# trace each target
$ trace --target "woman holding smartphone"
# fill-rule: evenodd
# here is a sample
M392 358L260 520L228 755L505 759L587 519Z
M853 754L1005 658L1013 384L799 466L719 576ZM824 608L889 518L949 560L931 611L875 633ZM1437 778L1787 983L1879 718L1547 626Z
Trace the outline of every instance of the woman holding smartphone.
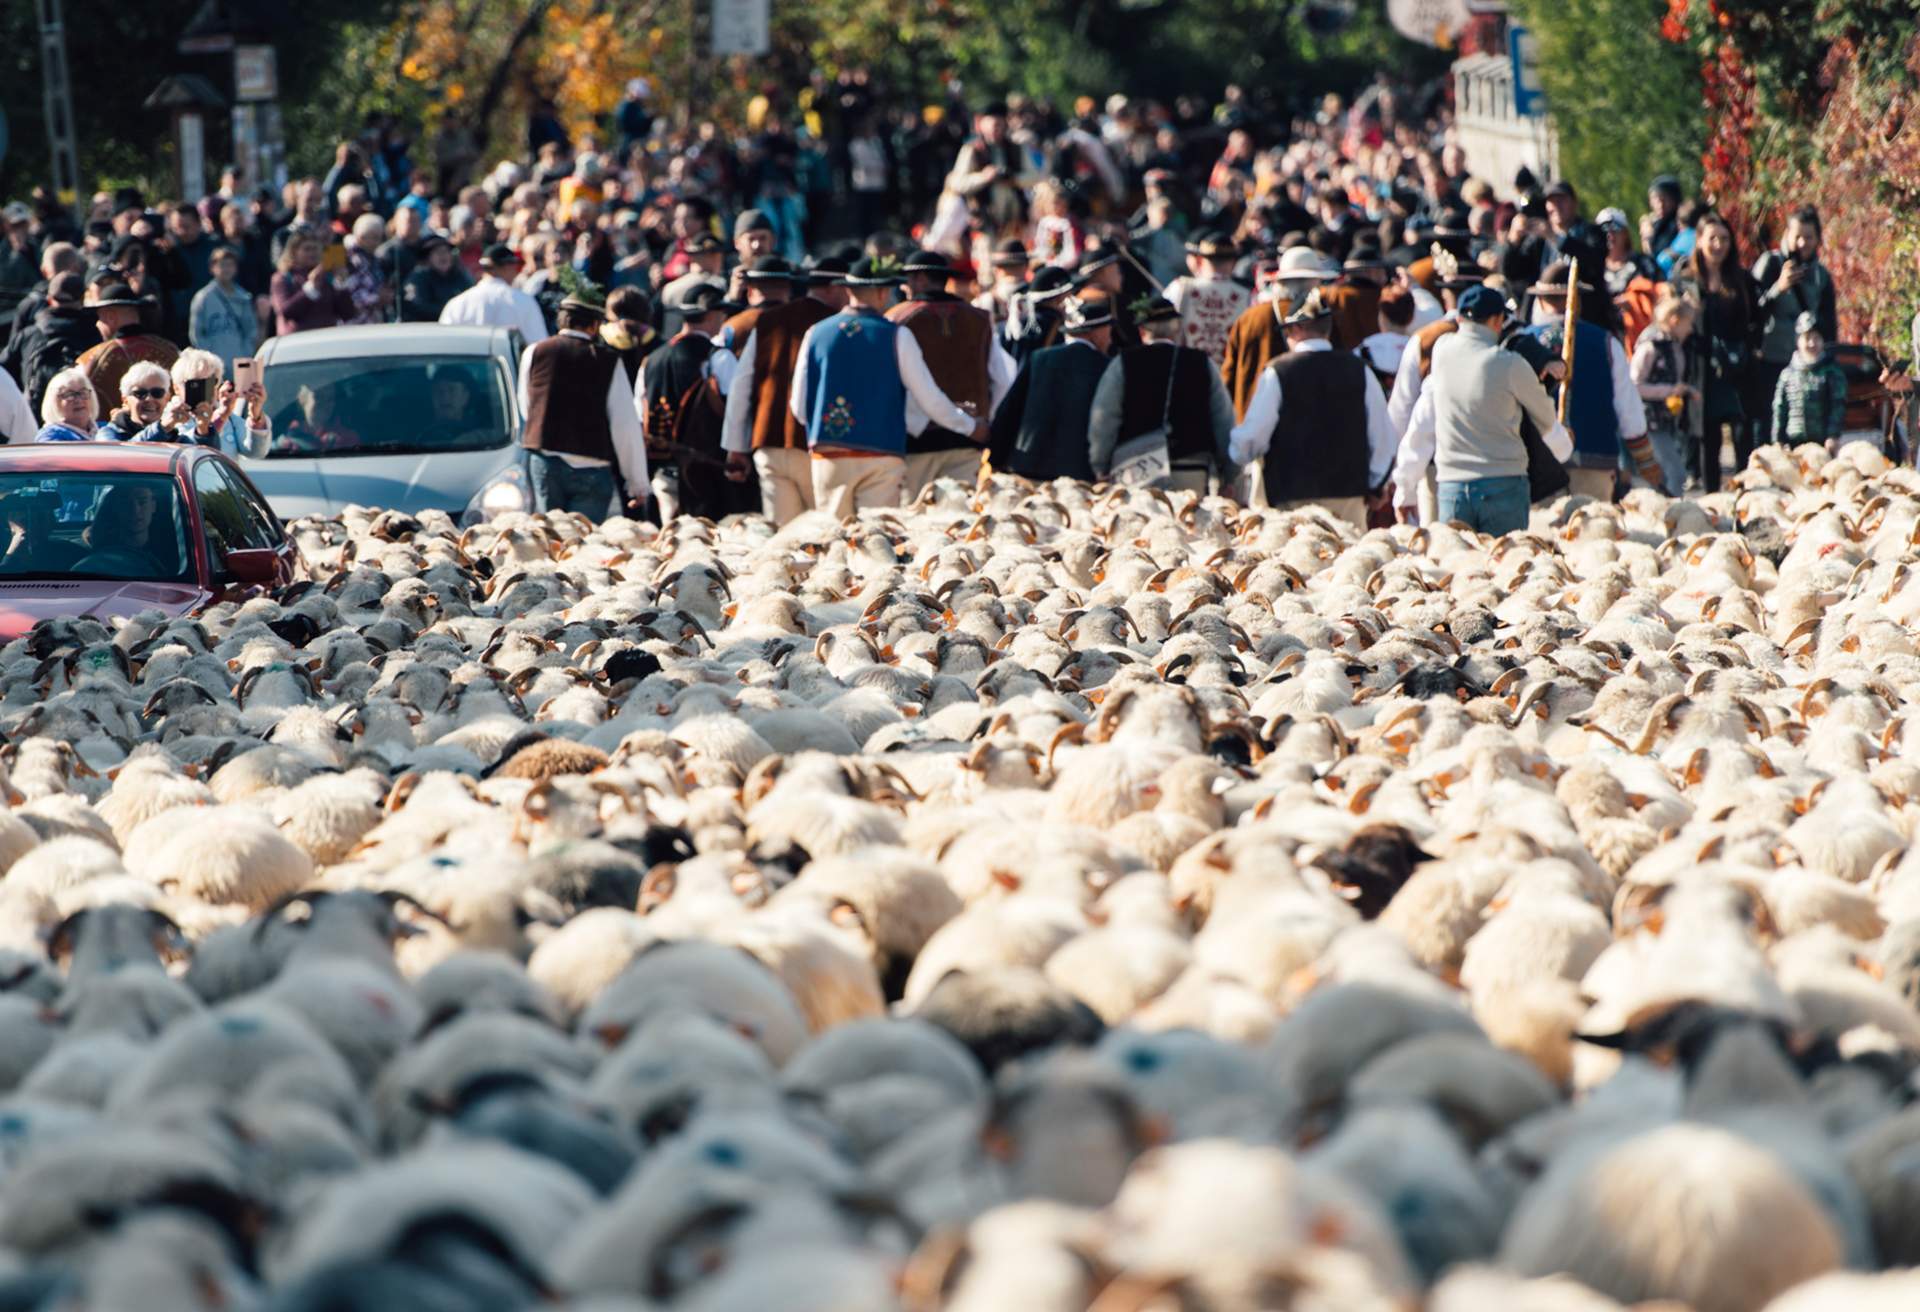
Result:
M352 320L355 310L352 297L335 271L329 271L320 239L310 231L300 231L288 239L269 289L279 335L335 326Z
M222 382L222 361L210 352L189 347L177 360L171 374L173 389L157 421L132 436L131 441L205 445L235 456L261 457L267 452L273 437L266 412L264 387L254 381L242 391L231 382Z

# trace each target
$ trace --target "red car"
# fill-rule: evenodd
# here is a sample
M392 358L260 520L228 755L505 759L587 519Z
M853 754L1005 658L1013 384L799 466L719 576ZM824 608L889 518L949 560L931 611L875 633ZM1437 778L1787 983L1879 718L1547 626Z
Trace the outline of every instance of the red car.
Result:
M18 638L43 618L88 616L104 621L156 608L173 615L189 614L217 601L241 598L306 577L306 565L266 501L235 463L217 451L193 446L93 442L0 446L0 505L7 531L0 557L0 642Z

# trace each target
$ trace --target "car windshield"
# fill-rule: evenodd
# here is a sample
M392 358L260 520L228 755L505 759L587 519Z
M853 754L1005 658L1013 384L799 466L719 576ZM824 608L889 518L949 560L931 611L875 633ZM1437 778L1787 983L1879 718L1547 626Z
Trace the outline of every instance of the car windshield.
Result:
M194 566L184 530L188 518L177 481L169 475L107 472L0 473L0 501L8 531L4 555L0 555L0 578L88 579L187 582L194 578Z
M416 355L345 358L270 364L264 374L274 435L268 458L426 454L499 448L511 442L510 409L503 376L490 357Z

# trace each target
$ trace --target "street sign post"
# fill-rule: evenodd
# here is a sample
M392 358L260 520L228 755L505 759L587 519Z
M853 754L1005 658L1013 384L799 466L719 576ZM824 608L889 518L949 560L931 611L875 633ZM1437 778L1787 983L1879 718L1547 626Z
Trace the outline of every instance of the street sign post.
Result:
M712 0L711 17L711 54L720 57L735 55L762 56L770 52L770 0Z
M1537 43L1527 27L1517 24L1510 24L1508 30L1508 47L1512 73L1514 107L1516 114L1522 117L1537 117L1545 113L1545 97L1539 81Z

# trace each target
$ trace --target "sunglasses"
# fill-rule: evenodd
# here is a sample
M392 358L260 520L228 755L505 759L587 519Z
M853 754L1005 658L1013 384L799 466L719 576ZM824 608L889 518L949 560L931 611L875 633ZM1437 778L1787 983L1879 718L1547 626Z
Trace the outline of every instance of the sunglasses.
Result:
M167 394L167 389L161 388L137 388L130 391L126 394L133 399L146 400L163 399Z

